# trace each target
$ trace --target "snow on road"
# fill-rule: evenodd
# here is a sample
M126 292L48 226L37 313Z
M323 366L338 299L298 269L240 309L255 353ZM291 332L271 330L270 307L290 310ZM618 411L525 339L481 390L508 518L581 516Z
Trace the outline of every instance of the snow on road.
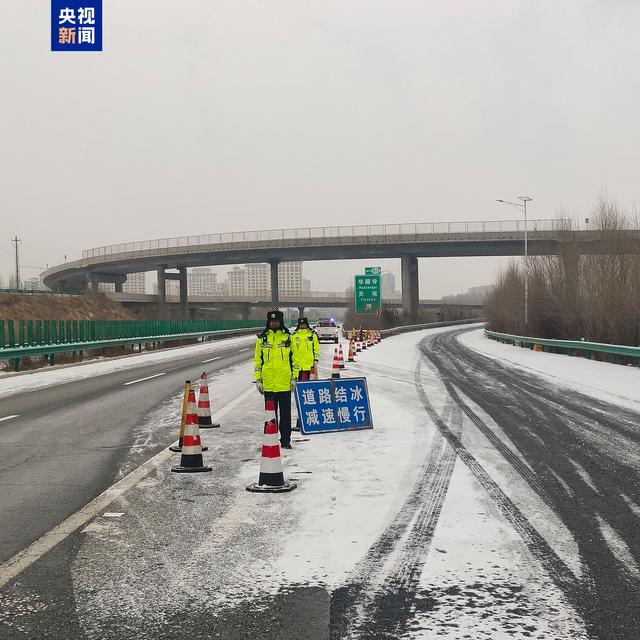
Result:
M252 335L247 337L232 338L200 343L193 345L107 359L82 363L55 366L17 374L8 374L0 377L0 399L17 393L39 389L93 377L155 364L168 363L177 358L204 356L214 354L220 350L243 345L249 346L253 344L256 337Z
M420 362L419 342L448 328L398 335L359 355L342 375L367 375L375 428L369 431L294 437L294 450L284 452L285 476L298 482L298 489L286 495L257 495L246 492L244 487L257 479L263 415L261 397L252 394L227 417L222 429L203 433L210 450L204 455L215 473L184 476L164 471L146 481L108 509L125 515L117 519L99 518L87 527L73 569L73 584L82 628L91 637L108 637L108 630L123 625L142 640L174 623L181 611L206 610L217 620L219 637L252 637L232 635L233 624L258 624L264 611L290 597L299 602L313 588L314 602L325 602L334 637L487 638L587 638L580 618L522 538L522 532L501 510L468 465L462 464L425 409L422 393L443 425L454 433L519 510L526 523L578 578L580 565L573 541L565 528L513 470L495 455L494 442L509 443L507 436L486 417L494 437L480 433L453 403L436 371ZM178 396L140 430L144 437L167 437L177 422ZM244 393L252 374L250 364L232 368L226 375L227 387ZM329 373L332 348L323 346L323 373Z
M504 361L520 369L533 373L564 387L616 404L620 404L637 411L640 407L640 368L603 362L565 355L534 351L501 343L485 338L482 328L462 334L458 339L461 344L495 360Z

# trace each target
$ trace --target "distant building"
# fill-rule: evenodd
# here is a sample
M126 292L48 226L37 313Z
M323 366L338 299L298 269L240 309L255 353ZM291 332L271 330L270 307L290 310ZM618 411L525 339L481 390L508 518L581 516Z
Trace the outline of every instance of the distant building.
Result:
M396 285L396 275L392 272L383 272L381 279L381 293L383 299L388 299L393 298L397 296Z
M247 273L246 269L237 266L232 269L234 270L228 272L226 284L226 294L230 296L247 296Z
M196 268L188 272L187 279L188 296L207 296L216 295L219 291L217 280L217 273L207 267L202 268Z
M311 280L309 279L304 279L303 277L302 284L302 289L303 293L307 293L311 292Z
M300 295L303 291L303 262L280 262L278 265L278 286L280 295L291 296ZM246 286L246 295L259 297L270 296L271 292L271 268L269 264L263 263L253 263L245 265L247 285Z
M31 291L43 291L47 290L43 283L39 277L35 276L27 279L24 279L21 284L21 289Z
M127 275L127 279L123 286L123 292L137 294L146 294L146 274L143 272L139 272L137 273L131 273Z
M490 285L485 285L473 287L469 288L467 292L469 294L486 297L492 293L496 286L492 284Z
M251 263L245 265L246 275L246 295L260 297L269 296L271 288L270 283L270 265L263 263Z

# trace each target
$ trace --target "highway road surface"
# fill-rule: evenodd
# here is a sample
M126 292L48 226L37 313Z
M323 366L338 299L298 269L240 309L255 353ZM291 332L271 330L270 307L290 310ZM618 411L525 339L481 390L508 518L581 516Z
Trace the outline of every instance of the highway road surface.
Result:
M640 635L640 393L622 398L620 388L636 389L638 370L551 354L534 354L536 370L511 346L485 348L477 328L427 330L390 338L359 356L342 374L367 377L374 419L373 431L294 437L293 450L284 452L285 475L299 484L294 492L275 496L248 494L244 486L257 480L263 410L252 384L251 341L228 348L221 343L208 355L177 351L175 359L49 387L21 392L0 399L0 418L17 415L0 422L0 551L0 638L8 640L32 638L77 639L340 639L513 638L637 640ZM177 458L164 449L175 438L183 379L196 377L206 366L223 427L203 432L213 473L186 476L168 471ZM579 386L575 366L600 383ZM328 373L333 346L323 346L323 373ZM71 524L53 536L48 532L69 516ZM6 579L21 549L19 572ZM107 501L95 497L116 483Z

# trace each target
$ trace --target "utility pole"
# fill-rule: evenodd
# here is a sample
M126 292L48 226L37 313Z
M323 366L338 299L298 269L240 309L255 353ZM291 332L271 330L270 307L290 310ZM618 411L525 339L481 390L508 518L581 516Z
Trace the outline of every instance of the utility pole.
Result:
M14 244L15 250L15 285L16 289L20 289L20 283L19 260L19 243L21 243L21 239L16 236L10 241Z

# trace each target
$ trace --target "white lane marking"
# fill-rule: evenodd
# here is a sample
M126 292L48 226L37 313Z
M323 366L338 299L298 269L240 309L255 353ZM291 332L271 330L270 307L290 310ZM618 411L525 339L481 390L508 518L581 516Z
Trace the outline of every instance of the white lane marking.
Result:
M121 496L134 487L148 475L170 459L175 458L175 454L167 449L163 450L119 481L72 515L0 566L0 589L62 541L105 509L117 498ZM217 421L239 404L255 391L253 383L245 392L227 404L212 417Z
M124 515L124 512L105 512L102 517L109 518L118 518Z
M166 375L166 373L161 373L132 381L126 383L122 386L126 386L134 384L155 378Z
M202 361L202 363L206 363L214 361L221 358L223 356L218 356Z
M16 415L10 415L0 418L0 422L1 422L15 418L19 417L19 414L14 414Z
M249 348L242 348L244 349L240 349L239 352L243 352L249 350Z

